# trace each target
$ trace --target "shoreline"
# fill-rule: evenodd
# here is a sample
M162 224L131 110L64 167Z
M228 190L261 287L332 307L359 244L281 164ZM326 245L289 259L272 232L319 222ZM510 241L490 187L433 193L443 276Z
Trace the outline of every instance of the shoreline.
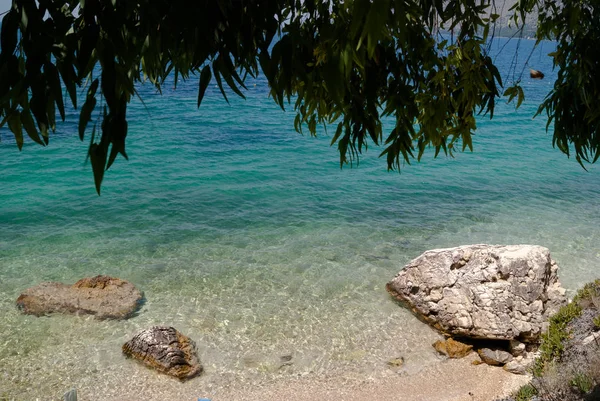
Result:
M110 401L137 400L156 401L168 399L193 400L200 398L206 398L212 401L247 401L251 400L270 401L296 401L319 400L352 401L383 401L392 399L399 401L492 401L509 395L530 380L530 376L510 374L499 367L493 367L485 364L473 365L472 362L478 358L475 352L462 359L447 359L409 375L400 373L388 378L361 377L357 375L347 377L334 375L328 376L320 376L313 374L298 378L284 376L256 385L246 385L242 382L235 382L230 386L209 390L203 389L202 376L187 383L180 383L176 392L162 388L157 381L147 376L146 380L120 390L118 395L105 399ZM81 391L82 400L91 395ZM139 394L142 387L146 394Z

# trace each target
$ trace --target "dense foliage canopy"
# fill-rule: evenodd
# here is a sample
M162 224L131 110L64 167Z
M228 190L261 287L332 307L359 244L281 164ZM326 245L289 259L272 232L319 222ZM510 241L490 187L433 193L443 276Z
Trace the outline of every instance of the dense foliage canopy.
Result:
M314 135L319 124L334 124L333 142L338 144L341 164L350 162L371 143L383 144L388 168L393 169L415 158L419 159L428 146L451 155L456 146L472 149L471 137L476 127L475 116L480 113L493 115L496 99L501 95L502 79L487 50L498 16L494 0L193 0L15 0L2 20L0 66L0 117L14 135L20 149L25 135L41 145L48 144L50 130L55 130L56 113L64 120L66 101L80 110L79 135L83 141L86 132L91 131L89 154L98 193L105 172L119 153L126 158L127 105L136 93L136 82L150 81L159 91L168 75L199 79L198 107L208 86L213 78L226 100L229 90L244 98L245 78L263 73L269 82L272 98L283 108L290 103L297 113L296 130L306 127ZM559 78L537 113L547 113L557 148L568 154L572 147L579 162L596 160L599 156L600 107L596 101L600 92L600 55L593 47L600 42L600 9L594 0L567 1L520 0L509 11L515 26L521 26L528 14L538 16L537 39L557 39L559 48L552 54ZM516 82L503 93L520 104L524 93ZM391 132L383 132L381 118L390 115L396 122ZM83 104L78 104L77 87L88 91Z

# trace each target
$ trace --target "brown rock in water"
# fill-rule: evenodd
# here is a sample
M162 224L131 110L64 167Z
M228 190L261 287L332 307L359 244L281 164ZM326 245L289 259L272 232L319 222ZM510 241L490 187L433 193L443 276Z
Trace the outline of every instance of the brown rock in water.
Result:
M530 69L530 77L534 79L542 79L546 76L542 72L538 70Z
M473 346L449 338L446 340L439 340L434 343L433 346L438 352L447 356L450 358L462 358L472 352Z
M161 372L175 377L181 380L185 380L190 379L200 374L203 369L198 359L195 343L188 337L182 334L172 327L156 326L139 333L128 342L123 345L122 350L125 355L138 360L148 366Z
M55 312L73 314L88 314L100 319L125 319L133 315L140 305L144 295L132 284L124 280L107 276L100 275L95 277L82 279L70 286L66 284L55 282L45 282L24 291L18 298L16 302L18 307L25 313L40 316Z

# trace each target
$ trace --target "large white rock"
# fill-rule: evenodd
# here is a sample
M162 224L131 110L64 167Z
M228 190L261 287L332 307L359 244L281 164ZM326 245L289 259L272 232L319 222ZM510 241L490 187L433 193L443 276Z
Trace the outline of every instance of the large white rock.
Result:
M450 335L484 339L518 340L530 343L538 342L541 333L545 330L549 316L556 312L566 301L565 292L558 280L556 263L551 259L549 249L540 246L522 245L499 246L478 244L446 249L430 250L408 263L387 286L387 290L397 299L406 304L421 318L442 332Z

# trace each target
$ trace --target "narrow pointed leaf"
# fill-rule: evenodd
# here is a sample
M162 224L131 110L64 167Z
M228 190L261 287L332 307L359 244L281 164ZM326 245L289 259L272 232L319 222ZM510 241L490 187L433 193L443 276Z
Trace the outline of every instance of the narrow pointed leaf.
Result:
M35 129L35 124L29 110L23 110L21 113L21 120L22 124L30 139L39 144L44 146L44 142L42 141L36 128Z
M92 143L88 151L92 167L95 185L96 190L99 196L101 191L101 186L103 179L105 168L107 156L107 152L105 146L100 144Z
M21 150L23 145L23 139L22 126L20 118L18 112L15 112L8 117L8 127L15 137L17 145L19 150Z
M246 99L245 96L239 89L236 85L232 77L231 72L232 71L227 68L227 64L223 61L224 58L220 56L219 59L220 68L220 72L223 74L223 78L226 82L229 87L239 96L244 99Z
M83 140L85 132L87 125L91 118L91 115L96 105L96 101L95 94L97 90L99 82L96 78L92 83L88 91L87 95L86 100L81 110L78 129L80 140Z
M58 69L51 63L46 63L44 69L46 73L47 81L49 88L51 92L51 97L53 97L56 102L62 121L66 120L65 119L65 112L61 86Z
M229 104L229 101L227 97L223 87L221 78L218 71L215 69L215 65L213 63L213 73L215 77L217 84L226 102Z
M212 75L211 70L209 65L206 65L202 70L200 77L198 97L197 106L199 108L203 99L203 98L212 78Z

